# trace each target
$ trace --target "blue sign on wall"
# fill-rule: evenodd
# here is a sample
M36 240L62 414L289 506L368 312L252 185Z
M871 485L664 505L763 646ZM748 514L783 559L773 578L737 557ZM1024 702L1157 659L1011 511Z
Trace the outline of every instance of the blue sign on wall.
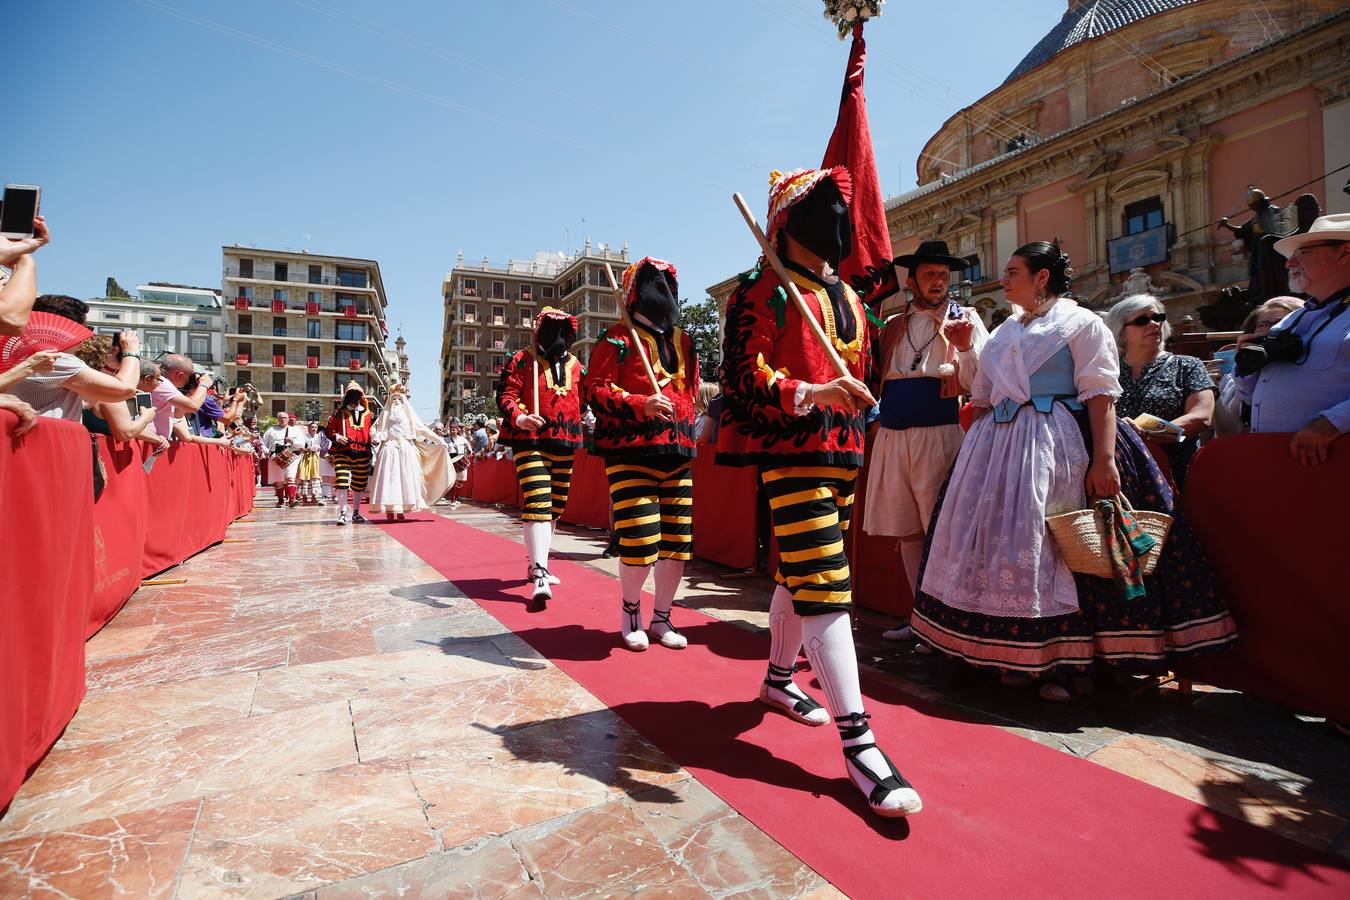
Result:
M1124 273L1135 267L1142 267L1166 261L1168 257L1168 238L1169 226L1165 224L1142 232L1125 236L1108 241L1109 269L1110 274Z

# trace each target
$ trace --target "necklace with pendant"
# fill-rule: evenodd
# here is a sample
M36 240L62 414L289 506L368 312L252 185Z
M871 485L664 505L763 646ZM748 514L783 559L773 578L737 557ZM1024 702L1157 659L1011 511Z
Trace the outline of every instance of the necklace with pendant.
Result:
M937 336L939 328L935 328L934 332L921 347L915 347L912 338L912 332L913 314L911 313L905 329L905 333L906 341L913 352L914 357L909 368L910 372L917 371L922 360L923 353L933 342Z

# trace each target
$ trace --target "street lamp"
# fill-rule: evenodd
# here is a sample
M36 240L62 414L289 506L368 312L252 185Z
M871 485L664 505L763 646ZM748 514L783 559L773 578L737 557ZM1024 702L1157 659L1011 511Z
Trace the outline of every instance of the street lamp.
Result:
M973 286L971 280L967 279L963 279L959 284L952 286L949 290L948 298L956 301L963 306L969 306L973 291Z

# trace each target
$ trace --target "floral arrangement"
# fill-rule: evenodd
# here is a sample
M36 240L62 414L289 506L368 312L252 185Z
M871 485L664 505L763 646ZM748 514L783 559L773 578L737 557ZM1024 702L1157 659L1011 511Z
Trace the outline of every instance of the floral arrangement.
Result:
M852 30L854 26L881 15L881 8L886 0L825 0L825 9L824 16L836 25L840 40L844 39Z

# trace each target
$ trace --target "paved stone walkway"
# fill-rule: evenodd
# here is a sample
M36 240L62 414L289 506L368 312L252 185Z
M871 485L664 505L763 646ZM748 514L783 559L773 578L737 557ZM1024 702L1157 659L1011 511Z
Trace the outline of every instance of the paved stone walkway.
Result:
M145 588L88 644L89 694L73 723L0 820L0 897L555 897L647 892L684 896L829 897L835 889L682 771L591 696L377 527L334 528L332 509L264 509L230 528L231 539L164 575L187 583ZM862 613L856 628L862 660L918 695L958 706L991 722L1297 839L1350 857L1348 742L1321 723L1229 692L1201 690L1191 697L1130 682L1077 703L1055 706L879 640L886 619ZM721 567L695 562L684 601L716 616L763 628L769 587L767 579L729 579ZM559 554L614 573L618 561L599 559L603 534L571 528L559 534ZM468 524L517 539L519 526L509 514L467 504L452 514Z

